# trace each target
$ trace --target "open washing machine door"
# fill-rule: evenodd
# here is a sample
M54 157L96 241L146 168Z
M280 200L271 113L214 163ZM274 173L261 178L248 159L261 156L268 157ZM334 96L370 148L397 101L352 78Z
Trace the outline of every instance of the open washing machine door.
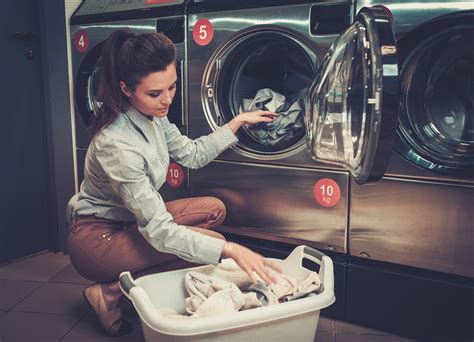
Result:
M398 124L397 116L399 103L399 91L397 50L390 19L383 9L374 7L361 9L352 25L338 37L330 49L316 75L315 79L308 92L305 108L305 117L307 146L313 160L340 165L347 169L358 184L380 180L385 172L391 155Z

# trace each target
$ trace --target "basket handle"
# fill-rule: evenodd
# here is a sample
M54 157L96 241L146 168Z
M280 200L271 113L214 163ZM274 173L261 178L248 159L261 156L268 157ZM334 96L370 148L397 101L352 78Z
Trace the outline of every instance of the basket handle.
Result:
M325 254L315 249L308 246L302 245L303 249L304 257L320 265L321 265L323 258L323 257L327 256Z
M136 286L136 285L132 276L130 272L128 271L124 272L122 272L119 277L119 285L123 292L128 295L130 294L130 290L134 287Z
M286 259L286 261L294 265L301 265L303 259L307 259L314 262L319 265L321 265L323 259L326 255L319 251L315 249L305 245L300 245L294 249Z
M334 292L334 286L333 263L331 259L323 253L311 247L304 245L300 245L293 250L287 258L283 262L287 265L291 265L294 269L298 265L302 265L303 259L307 259L314 262L320 266L319 275L323 283L324 288L326 292Z
M149 296L145 290L141 286L136 284L130 272L126 271L121 273L119 277L119 285L122 291L132 302L135 308L139 313L142 320L146 322L149 326L153 326L163 318L157 311L155 306L152 302Z

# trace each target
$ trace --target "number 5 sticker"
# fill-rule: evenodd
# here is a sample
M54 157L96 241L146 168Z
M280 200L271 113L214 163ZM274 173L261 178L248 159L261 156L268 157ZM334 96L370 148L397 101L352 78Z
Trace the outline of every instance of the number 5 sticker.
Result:
M214 34L214 29L212 24L209 20L205 19L201 19L196 22L196 23L193 29L193 38L197 45L203 46L207 45L212 41Z
M339 185L333 180L329 178L324 178L317 181L314 186L313 191L314 196L316 200L321 206L328 207L333 207L339 203L341 194Z

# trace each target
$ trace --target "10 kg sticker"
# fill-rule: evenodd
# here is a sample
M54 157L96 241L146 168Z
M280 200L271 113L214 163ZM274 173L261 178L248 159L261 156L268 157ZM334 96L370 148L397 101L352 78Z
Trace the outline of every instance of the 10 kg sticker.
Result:
M316 200L321 206L328 207L333 207L339 203L341 194L339 185L333 180L329 178L324 178L317 181L314 186L313 191L314 196Z
M170 163L166 179L167 183L172 187L180 187L182 184L184 180L184 172L181 166L175 163Z

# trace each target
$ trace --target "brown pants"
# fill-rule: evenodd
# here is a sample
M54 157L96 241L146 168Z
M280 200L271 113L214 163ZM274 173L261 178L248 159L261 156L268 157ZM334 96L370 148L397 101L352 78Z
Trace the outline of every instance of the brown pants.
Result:
M71 225L68 240L68 249L72 263L78 272L87 279L99 282L104 282L117 280L121 272L129 271L136 277L147 274L194 266L195 264L182 260L175 255L158 251L148 243L139 231L135 222L126 222L114 221L93 216L80 216L75 218ZM193 230L216 238L225 239L221 234L210 230L220 225L225 220L226 210L224 204L219 199L211 197L202 197L176 200L166 203L167 210L173 217L177 224L188 226Z

